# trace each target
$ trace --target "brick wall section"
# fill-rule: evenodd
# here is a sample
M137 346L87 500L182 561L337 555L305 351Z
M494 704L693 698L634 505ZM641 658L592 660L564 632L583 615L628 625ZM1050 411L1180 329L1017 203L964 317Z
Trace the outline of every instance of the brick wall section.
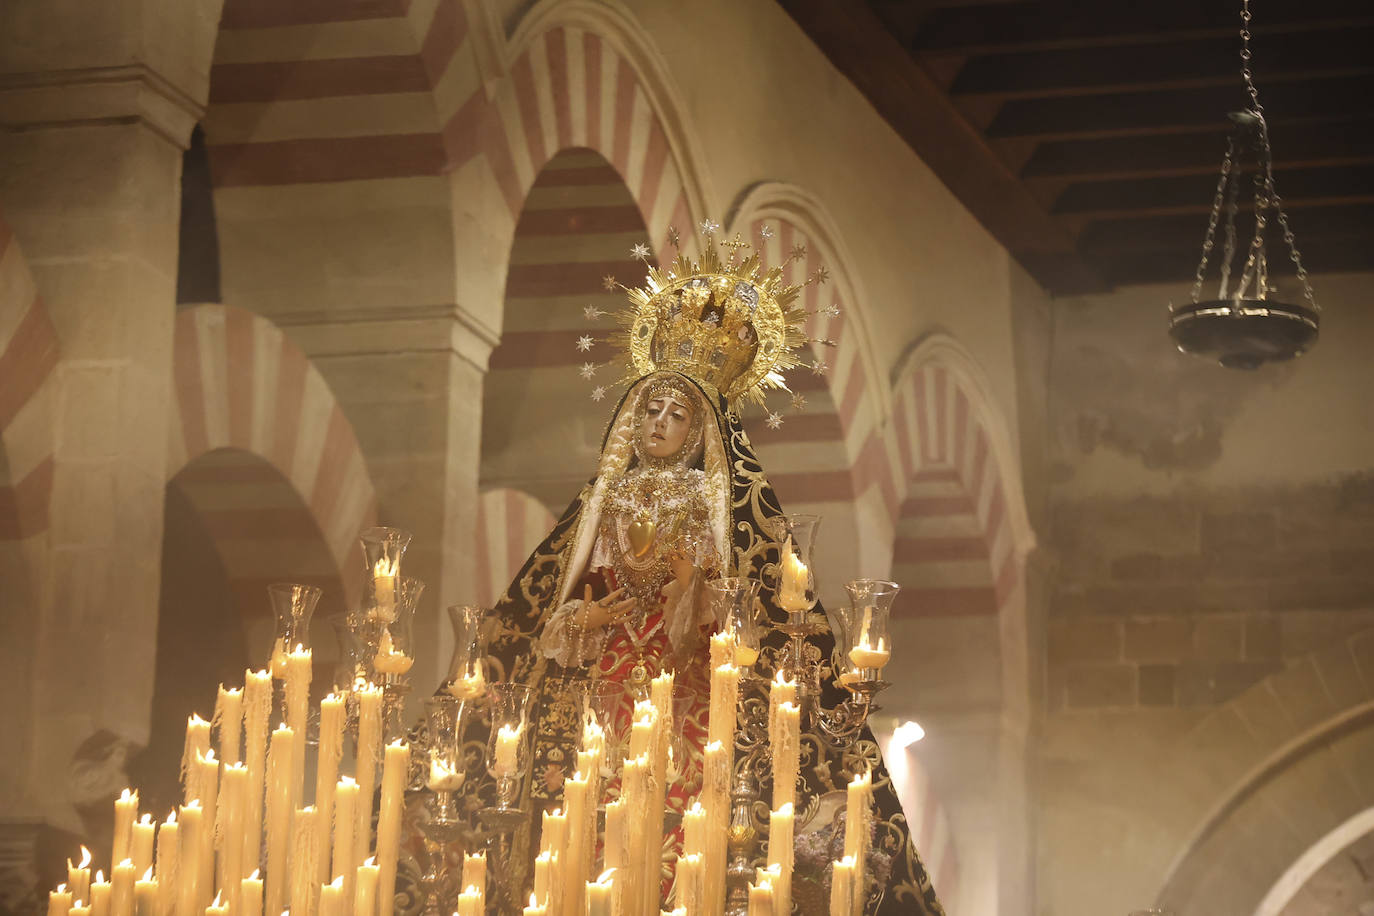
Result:
M1329 484L1180 496L1062 502L1053 507L1049 540L1060 562L1048 627L1048 685L1051 710L1141 707L1209 707L1226 701L1295 658L1374 623L1374 478L1362 475Z

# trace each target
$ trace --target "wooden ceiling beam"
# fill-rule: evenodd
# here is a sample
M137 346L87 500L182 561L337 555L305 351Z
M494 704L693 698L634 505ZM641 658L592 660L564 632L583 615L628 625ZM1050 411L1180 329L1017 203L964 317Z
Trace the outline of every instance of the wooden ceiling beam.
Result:
M1175 41L1235 35L1239 25L1238 10L1229 4L1200 3L1195 0L1156 0L1150 3L1086 3L1061 0L1016 6L994 5L939 9L928 14L908 45L916 52L937 50L979 54L1010 50L1047 50ZM1309 0L1256 10L1252 30L1257 37L1315 28L1328 28L1369 23L1370 11L1367 0Z
M1239 81L1239 40L1234 33L1225 38L1106 48L1095 48L1041 52L1015 52L967 58L948 88L952 95L989 95L1008 99L1234 85ZM1374 19L1365 27L1295 33L1263 44L1256 38L1255 51L1264 86L1334 74L1360 75L1372 69L1370 48L1374 45Z
M1239 79L1233 86L1212 88L1009 101L1003 105L986 130L989 137L1035 136L1043 139L1214 130L1228 112L1249 106ZM1348 117L1352 111L1363 109L1374 90L1374 75L1351 78L1317 79L1262 88L1260 98L1273 123L1275 118L1313 120Z
M1124 179L1218 173L1224 148L1227 123L1219 120L1212 131L1045 142L1036 144L1020 171L1026 180L1101 179ZM1374 118L1354 112L1352 117L1316 123L1287 123L1271 120L1271 140L1275 148L1276 167L1281 169L1369 164L1374 158Z
M1042 207L990 147L980 133L961 116L948 97L865 3L838 4L828 0L780 0L780 5L817 44L841 73L845 74L961 202L1005 246L1019 257L1030 251L1071 262L1074 257L1074 240ZM1043 284L1049 279L1037 275Z
M1050 207L1055 215L1109 211L1135 211L1186 208L1188 213L1200 208L1204 212L1210 211L1218 176L1205 174L1191 176L1079 182L1067 186ZM1312 205L1313 201L1348 199L1374 195L1374 172L1366 167L1331 168L1275 169L1275 185L1285 204L1294 207ZM1245 206L1253 195L1249 187L1250 169L1241 188L1238 203Z

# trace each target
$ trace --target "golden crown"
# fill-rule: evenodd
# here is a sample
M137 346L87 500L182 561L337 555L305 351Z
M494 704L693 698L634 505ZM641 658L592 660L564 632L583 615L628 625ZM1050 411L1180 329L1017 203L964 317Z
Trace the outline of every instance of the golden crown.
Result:
M679 254L667 267L650 266L644 287L625 288L630 301L618 339L631 357L632 371L625 380L662 370L677 370L724 396L733 408L746 399L762 403L768 390L787 389L784 373L800 364L800 350L813 340L804 332L808 313L798 303L798 295L805 285L824 282L826 274L822 267L798 286L784 281L784 266L805 255L805 248L795 247L783 263L765 270L757 252L741 257L740 250L751 247L736 235L733 241L716 242L717 225L708 219L702 223L702 256L696 260L681 252L677 231L670 230L669 238ZM632 253L647 262L648 248L639 244Z

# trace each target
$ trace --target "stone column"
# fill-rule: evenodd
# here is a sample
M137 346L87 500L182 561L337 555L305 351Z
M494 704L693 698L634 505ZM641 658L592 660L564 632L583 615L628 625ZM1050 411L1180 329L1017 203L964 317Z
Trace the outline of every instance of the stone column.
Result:
M6 736L6 745L28 755L26 783L5 813L79 830L74 806L83 790L99 795L123 777L123 753L147 739L155 653L177 250L181 154L204 103L219 2L127 0L90 7L65 4L9 4L0 9L0 137L0 197L61 339L54 424L54 467L46 581L40 584L32 645L3 647L31 658L32 684L16 685L33 705L32 734ZM72 784L73 758L83 744L101 746L80 790Z
M459 305L404 307L387 306L341 315L278 315L282 327L307 352L332 389L355 430L378 497L378 524L403 528L413 534L401 571L427 583L415 623L416 666L410 675L415 692L410 714L420 715L418 699L429 694L446 672L452 637L443 609L448 605L474 601L471 584L481 423L482 383L495 336Z

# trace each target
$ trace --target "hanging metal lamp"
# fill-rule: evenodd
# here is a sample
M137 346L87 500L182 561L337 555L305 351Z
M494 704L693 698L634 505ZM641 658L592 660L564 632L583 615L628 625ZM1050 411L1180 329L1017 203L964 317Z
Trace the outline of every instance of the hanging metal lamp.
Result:
M1292 231L1275 186L1267 122L1251 72L1249 0L1241 0L1241 74L1252 104L1248 110L1230 113L1231 129L1191 294L1191 304L1170 308L1170 334L1181 351L1213 359L1228 368L1254 369L1266 363L1287 360L1299 355L1315 344L1319 329L1319 310ZM1265 235L1271 219L1277 222L1303 292L1304 304L1289 304L1268 297L1272 291ZM1252 188L1254 227L1251 242L1243 249L1238 248L1236 222L1243 183ZM1222 251L1218 261L1219 280L1216 299L1201 299L1219 225L1222 231Z

